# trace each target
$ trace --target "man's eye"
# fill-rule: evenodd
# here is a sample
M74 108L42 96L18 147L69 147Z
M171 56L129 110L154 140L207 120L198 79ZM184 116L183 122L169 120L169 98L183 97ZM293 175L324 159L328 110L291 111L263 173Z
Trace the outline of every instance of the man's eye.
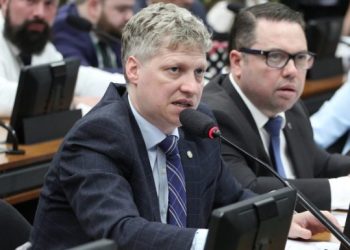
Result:
M271 53L268 55L269 59L274 60L281 60L285 59L286 55L282 53L276 52L272 52L274 53Z
M177 67L172 67L168 69L170 72L175 73L179 72L179 68Z
M296 59L302 61L307 60L308 56L308 54L304 53L299 53L301 54L297 54L295 57Z
M201 76L204 75L205 71L204 69L200 68L201 69L197 69L196 68L195 73L197 76Z

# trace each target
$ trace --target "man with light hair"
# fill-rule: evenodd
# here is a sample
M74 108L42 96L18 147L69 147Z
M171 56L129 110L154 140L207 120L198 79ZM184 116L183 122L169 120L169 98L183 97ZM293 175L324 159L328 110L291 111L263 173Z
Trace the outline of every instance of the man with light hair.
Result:
M77 122L68 134L50 166L40 198L31 237L33 249L66 249L83 243L101 238L109 238L115 241L120 249L146 249L203 250L206 238L208 222L213 209L254 196L249 190L243 190L233 176L229 174L221 159L219 141L197 138L181 127L178 115L185 109L198 109L210 115L209 110L199 103L201 97L206 66L206 53L211 45L210 36L203 23L184 9L172 4L159 3L147 7L131 18L124 29L122 39L123 57L127 85L111 84L101 102L87 115ZM309 214L300 214L295 217L289 237L310 238L312 234L325 229Z

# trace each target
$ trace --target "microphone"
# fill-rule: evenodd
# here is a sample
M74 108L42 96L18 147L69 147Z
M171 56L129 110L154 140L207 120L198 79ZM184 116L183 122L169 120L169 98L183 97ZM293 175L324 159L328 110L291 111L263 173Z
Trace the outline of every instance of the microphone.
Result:
M186 130L188 132L199 137L213 139L220 136L221 134L220 130L216 124L213 119L201 112L197 111L193 109L184 109L180 114L180 121L183 126Z
M1 121L0 122L0 127L1 127L5 128L8 132L8 134L12 142L12 149L6 149L2 151L1 152L1 153L5 152L7 154L19 155L20 154L25 154L25 151L20 149L18 149L18 139L15 130L11 127L13 126L7 125Z
M228 9L234 13L239 13L239 11L245 7L243 4L235 3L230 3L227 5L227 9Z
M209 139L219 138L223 140L236 149L245 155L257 162L265 168L275 176L283 185L297 191L298 201L303 207L314 215L347 249L350 249L350 240L331 222L324 216L314 204L310 201L293 185L281 177L271 166L248 152L224 137L221 133L218 127L212 118L201 112L193 109L184 109L180 114L180 121L183 127L186 131L202 138L211 138Z
M88 32L92 31L96 33L102 40L108 43L120 43L120 39L117 38L111 35L106 32L96 29L90 21L85 18L75 15L67 15L66 20L69 25L79 30L84 32Z

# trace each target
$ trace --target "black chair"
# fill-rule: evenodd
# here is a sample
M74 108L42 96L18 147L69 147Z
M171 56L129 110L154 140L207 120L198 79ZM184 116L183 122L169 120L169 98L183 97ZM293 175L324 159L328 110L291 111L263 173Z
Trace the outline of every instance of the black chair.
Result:
M0 250L13 250L17 247L23 244L29 240L30 232L32 227L28 221L11 205L4 201L0 199L0 223L1 227L0 240Z

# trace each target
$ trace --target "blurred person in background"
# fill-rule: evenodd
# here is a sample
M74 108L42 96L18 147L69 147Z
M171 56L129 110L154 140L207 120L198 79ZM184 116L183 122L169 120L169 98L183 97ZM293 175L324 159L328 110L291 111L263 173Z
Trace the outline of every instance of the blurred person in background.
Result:
M49 41L51 36L51 27L56 14L58 4L58 0L0 0L1 7L0 20L0 31L1 35L0 40L0 116L5 117L11 116L16 94L20 72L21 68L26 65L36 65L59 61L63 59L62 55L56 49L53 44ZM77 83L75 91L76 103L85 103L89 105L93 105L98 101L105 91L108 85L112 81L123 81L123 75L109 73L90 67L82 67L79 68Z
M118 72L122 73L123 69L121 59L121 46L120 42L122 29L133 14L134 0L76 0L63 5L59 10L53 26L53 42L57 49L62 53L64 57L72 57L79 58L82 65L90 66L111 72ZM82 18L90 23L90 30L85 28L84 24L73 22L72 17L75 20Z

